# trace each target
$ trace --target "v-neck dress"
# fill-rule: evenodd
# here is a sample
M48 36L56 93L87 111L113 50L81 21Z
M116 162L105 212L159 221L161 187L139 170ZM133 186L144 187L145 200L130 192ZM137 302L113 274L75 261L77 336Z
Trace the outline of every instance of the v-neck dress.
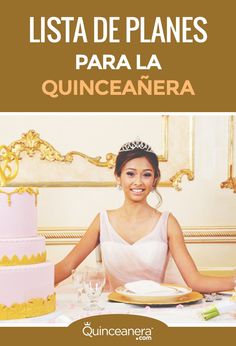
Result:
M169 212L163 212L152 231L134 243L131 244L121 237L112 226L109 220L107 212L105 211L100 213L100 241L102 260L106 271L107 281L107 289L114 289L128 282L139 280L152 280L158 282L163 282L164 277L169 255L168 247L167 224Z

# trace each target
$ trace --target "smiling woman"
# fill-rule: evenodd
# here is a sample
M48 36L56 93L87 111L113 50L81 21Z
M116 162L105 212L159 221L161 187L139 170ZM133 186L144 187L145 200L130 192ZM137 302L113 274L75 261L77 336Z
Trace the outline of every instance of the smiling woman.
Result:
M127 188L135 195L138 196L148 195L151 191L155 191L159 197L161 204L161 195L157 192L156 187L160 180L161 174L160 174L158 158L156 154L152 150L150 146L145 143L138 141L133 142L124 144L121 148L118 155L116 160L115 173L116 179L119 186L125 188L125 182L131 186ZM143 155L145 150L145 156Z
M171 254L186 284L194 290L202 292L213 292L233 289L235 285L235 277L209 277L201 275L198 271L185 245L182 231L175 217L167 211L162 213L148 204L147 198L151 191L155 191L157 185L160 179L160 174L158 158L149 145L139 140L124 144L121 148L116 159L115 174L118 186L124 191L124 203L120 208L102 212L98 214L82 239L66 257L56 265L55 274L55 282L58 283L70 275L72 270L78 266L99 243L101 245L102 259L105 267L108 287L112 290L129 282L140 280L151 280L159 283L163 282L168 261Z

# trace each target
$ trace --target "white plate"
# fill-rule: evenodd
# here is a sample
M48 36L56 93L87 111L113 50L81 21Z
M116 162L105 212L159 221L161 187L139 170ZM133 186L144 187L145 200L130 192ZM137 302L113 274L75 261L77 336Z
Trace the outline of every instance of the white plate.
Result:
M188 294L192 292L192 289L188 287L181 286L175 285L166 285L164 284L160 286L163 286L163 291L154 292L146 293L140 293L142 292L136 293L129 290L123 286L116 288L116 292L121 295L131 298L141 297L146 298L151 297L155 298L162 297L171 297L171 298L175 297L179 297ZM165 287L167 287L168 291L164 290ZM172 292L170 290L171 288Z

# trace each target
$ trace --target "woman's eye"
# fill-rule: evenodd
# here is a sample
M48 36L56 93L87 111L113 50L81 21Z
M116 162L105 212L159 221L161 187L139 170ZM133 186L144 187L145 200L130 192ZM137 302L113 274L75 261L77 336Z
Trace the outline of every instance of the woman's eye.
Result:
M130 176L134 176L134 173L132 172L127 172L127 175Z
M153 175L150 173L146 173L145 172L144 177L151 177Z

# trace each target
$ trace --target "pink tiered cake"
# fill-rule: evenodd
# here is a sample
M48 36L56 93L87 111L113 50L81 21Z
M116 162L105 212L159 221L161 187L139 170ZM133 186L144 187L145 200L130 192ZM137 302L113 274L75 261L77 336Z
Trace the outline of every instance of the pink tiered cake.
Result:
M12 188L0 187L0 319L13 319L37 316L49 313L55 311L54 276L54 265L46 260L45 241L43 237L37 234L37 189L29 188Z

